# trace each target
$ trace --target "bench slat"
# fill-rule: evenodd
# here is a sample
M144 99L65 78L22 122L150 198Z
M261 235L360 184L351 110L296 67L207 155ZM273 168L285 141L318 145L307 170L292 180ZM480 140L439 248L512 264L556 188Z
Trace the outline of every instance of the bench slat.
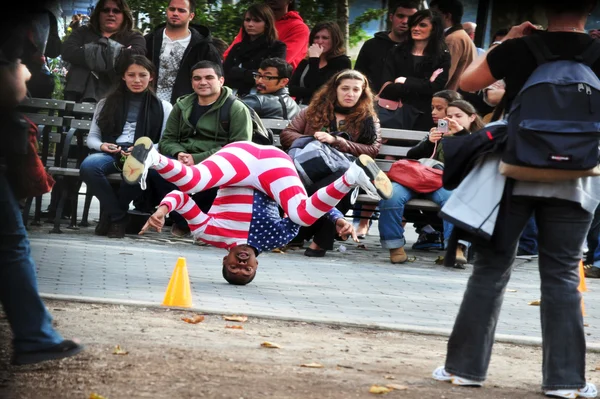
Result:
M63 117L50 116L41 114L31 113L23 113L24 117L25 116L37 125L53 126L58 127L63 125Z
M398 157L406 157L406 156L408 152L412 147L397 146L389 145L384 145L386 144L380 146L379 156L383 156L388 155Z
M18 105L27 108L51 109L52 110L65 110L67 107L67 105L76 104L72 101L56 100L52 99L30 98L26 98Z
M422 141L427 135L429 132L421 131L403 130L397 129L381 128L381 135L383 139L402 140Z
M73 112L79 114L93 115L95 111L96 105L95 103L81 103L79 104L75 104L73 108Z
M84 130L88 131L90 130L92 121L90 120L73 119L72 121L71 119L70 126L71 128L75 128L79 130Z
M405 204L405 208L414 209L420 209L428 211L439 211L440 207L434 201L419 198L415 198L410 200ZM358 202L366 204L377 204L380 202L364 194L360 194L357 199L357 203Z

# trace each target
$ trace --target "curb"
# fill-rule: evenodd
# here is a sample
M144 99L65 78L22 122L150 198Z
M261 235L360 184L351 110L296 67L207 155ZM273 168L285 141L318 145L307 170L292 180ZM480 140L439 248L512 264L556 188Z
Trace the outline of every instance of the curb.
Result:
M257 313L249 312L240 312L247 316L265 319L274 320L305 322L356 328L365 328L386 331L393 331L425 335L437 336L446 338L450 337L451 329L443 328L421 327L413 325L393 324L366 324L347 322L334 321L323 318L297 317L289 317L273 316ZM121 305L159 309L164 309L168 308L154 302L137 301L137 300L114 299L91 297L41 293L40 296L45 299L85 303L92 303L112 305ZM495 342L508 344L541 347L542 343L541 337L532 337L507 334L495 334ZM177 310L192 311L207 314L220 315L224 313L222 310L215 308L205 308L193 306L189 308L169 308ZM587 352L600 353L600 343L593 342L587 342Z

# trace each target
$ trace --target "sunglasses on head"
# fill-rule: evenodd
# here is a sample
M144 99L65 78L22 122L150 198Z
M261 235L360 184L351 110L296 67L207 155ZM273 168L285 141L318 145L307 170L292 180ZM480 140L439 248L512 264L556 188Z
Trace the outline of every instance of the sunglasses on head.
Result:
M101 12L108 14L112 12L112 14L119 14L123 11L119 10L121 9L115 8L106 7L101 10Z

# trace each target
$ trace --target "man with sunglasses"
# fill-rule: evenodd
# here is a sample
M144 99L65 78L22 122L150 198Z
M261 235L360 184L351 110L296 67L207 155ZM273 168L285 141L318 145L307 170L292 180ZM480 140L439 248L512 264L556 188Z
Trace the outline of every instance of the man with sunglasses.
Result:
M254 74L256 94L250 94L240 99L250 107L254 109L260 118L267 119L276 119L289 120L295 117L299 113L300 109L296 102L289 96L287 85L292 74L293 67L284 60L280 58L269 58L262 61L258 70Z

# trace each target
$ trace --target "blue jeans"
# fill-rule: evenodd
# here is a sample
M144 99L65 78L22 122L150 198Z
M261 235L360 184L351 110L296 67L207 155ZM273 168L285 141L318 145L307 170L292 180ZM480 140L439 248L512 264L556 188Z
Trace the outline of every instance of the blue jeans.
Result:
M537 241L538 231L537 226L535 221L535 217L531 217L528 221L523 231L519 240L518 249L525 252L525 253L533 255L538 253L538 245Z
M390 249L400 248L405 246L404 229L402 226L402 220L406 203L411 199L418 197L431 200L442 207L450 197L451 192L442 188L434 192L426 194L417 193L395 182L392 182L393 192L391 199L380 201L379 206L380 212L379 225L380 240L383 248ZM444 240L446 246L453 228L452 224L443 220L444 234Z
M94 153L85 158L80 167L80 174L82 179L86 184L87 188L93 195L97 197L104 212L110 217L111 221L119 221L126 217L129 208L129 204L143 193L139 185L132 185L122 182L119 189L118 194L116 194L106 176L115 173L121 173L115 165L115 156L105 153ZM149 174L157 172L152 169L149 169Z
M581 388L585 386L585 363L586 347L581 305L581 295L578 290L581 249L593 216L581 208L578 203L551 198L541 198L513 196L508 207L501 206L495 237L503 237L504 247L498 249L493 242L482 242L473 246L475 257L474 266L448 343L445 367L447 371L462 377L482 382L486 377L494 340L495 331L506 287L510 277L520 235L528 221L534 213L539 232L539 270L541 281L541 304L540 308L543 344L542 390Z
M0 301L13 332L13 347L15 352L27 352L45 349L60 343L63 339L59 333L52 327L52 319L39 296L34 263L30 253L30 245L18 204L4 174L0 173Z

